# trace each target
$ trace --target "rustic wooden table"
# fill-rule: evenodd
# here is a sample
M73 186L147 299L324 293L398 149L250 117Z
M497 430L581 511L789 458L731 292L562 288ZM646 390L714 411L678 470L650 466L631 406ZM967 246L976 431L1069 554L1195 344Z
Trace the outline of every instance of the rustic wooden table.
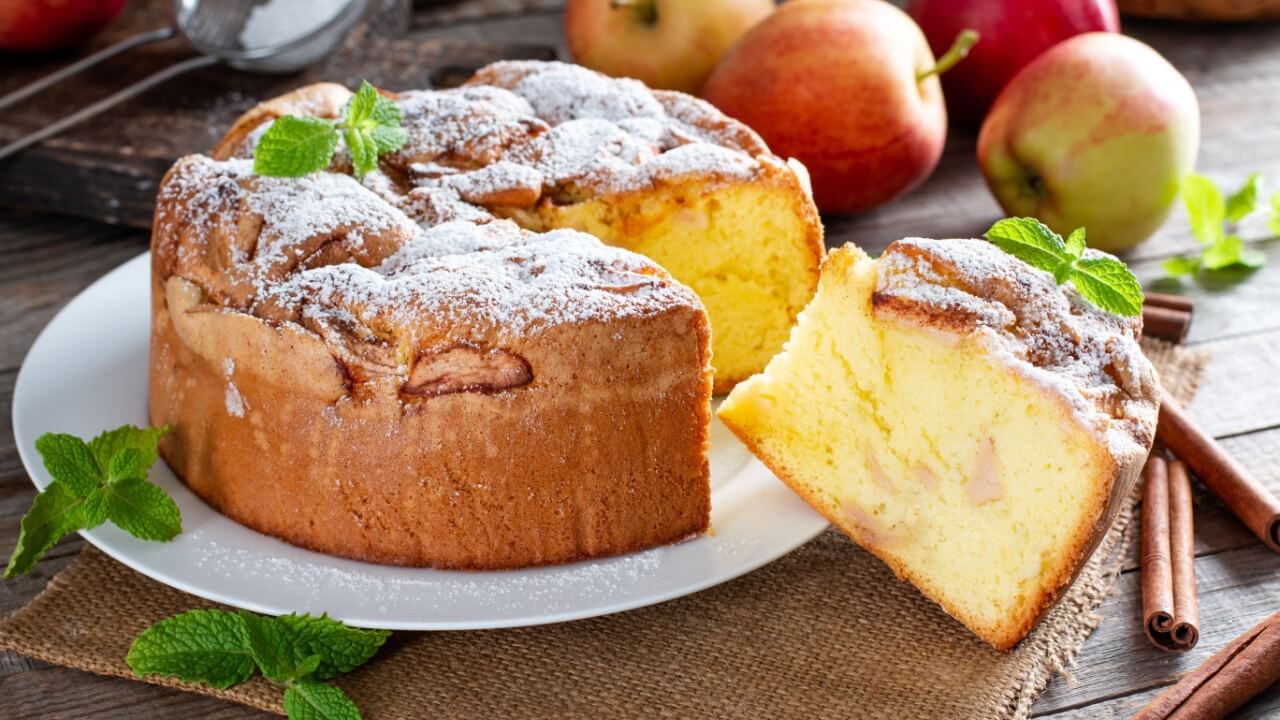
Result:
M1105 620L1075 660L1040 698L1033 715L1057 720L1126 717L1230 639L1280 607L1280 558L1268 551L1212 498L1200 494L1196 511L1199 590L1204 629L1198 649L1179 657L1155 651L1141 635L1136 549L1100 612ZM1189 343L1214 353L1200 391L1189 409L1195 419L1275 491L1280 488L1280 240L1259 241L1270 262L1261 271L1172 285L1161 281L1161 260L1195 245L1179 213L1157 237L1140 248L1128 259L1147 286L1194 296L1199 304ZM18 367L37 333L63 304L99 276L147 248L146 233L57 217L0 210L0 479L0 550L7 555L18 535L19 521L35 494L15 451L9 408ZM1237 184L1255 169L1280 182L1280 24L1219 27L1190 27L1132 22L1125 29L1154 46L1188 76L1200 97L1203 129L1199 168L1227 184ZM0 718L257 718L261 713L205 697L55 667L11 653L0 653ZM902 235L969 236L982 232L999 213L983 185L974 161L973 134L954 131L941 166L928 183L908 197L865 217L826 219L830 245L853 241L874 252ZM424 36L560 45L559 13L547 12L417 30ZM83 541L74 536L53 549L30 575L0 584L0 616L31 600L82 549ZM1239 712L1238 718L1280 718L1280 689L1276 687Z

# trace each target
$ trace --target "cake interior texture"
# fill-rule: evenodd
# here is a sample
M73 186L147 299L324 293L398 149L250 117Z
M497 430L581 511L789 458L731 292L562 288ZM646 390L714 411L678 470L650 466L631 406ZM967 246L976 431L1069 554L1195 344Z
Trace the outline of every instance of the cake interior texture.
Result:
M979 241L899 241L877 262L850 245L828 255L817 295L802 315L786 346L763 373L739 385L719 409L719 416L785 481L839 527L994 647L1007 650L1025 636L1072 578L1111 520L1112 499L1131 486L1150 444L1154 425L1154 374L1136 344L1132 328L1089 312L1043 277L1023 278L1031 268L1014 268L999 251Z

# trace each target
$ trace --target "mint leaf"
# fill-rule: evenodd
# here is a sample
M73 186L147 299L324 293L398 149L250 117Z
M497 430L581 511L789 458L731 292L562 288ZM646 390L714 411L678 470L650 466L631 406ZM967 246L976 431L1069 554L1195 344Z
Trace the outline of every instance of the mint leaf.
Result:
M1260 177L1259 172L1252 172L1248 178L1245 184L1237 191L1227 198L1225 206L1225 219L1230 222L1237 222L1255 209L1257 201L1257 188Z
M353 167L358 178L377 168L378 151L375 143L368 132L352 128L343 129L343 137L351 154Z
M320 659L318 655L305 653L292 642L287 628L274 618L261 616L240 610L245 640L258 667L267 678L279 682L288 682L299 679L319 665Z
M1117 315L1133 317L1142 314L1143 293L1140 285L1133 273L1119 260L1111 257L1095 257L1080 259L1073 268L1071 280L1082 296L1097 307Z
M186 682L202 682L214 688L224 689L248 680L254 673L254 663L244 639L242 623L236 614L219 610L193 610L161 620L143 631L133 642L126 657L127 664L138 676L155 675L175 677Z
M408 137L407 132L399 125L400 119L399 107L387 100L388 105L395 111L395 125L379 125L372 130L369 135L378 149L378 153L382 154L396 150L404 145Z
M50 549L64 536L79 529L82 523L82 508L83 500L59 481L55 480L36 496L31 507L21 520L18 541L3 574L6 579L29 572L42 555Z
M1066 250L1071 258L1080 258L1086 246L1085 241L1085 228L1081 227L1076 229L1070 234L1065 243Z
M57 433L46 433L36 440L35 446L42 458L45 468L55 480L62 482L67 489L78 495L86 495L101 485L104 465L100 467L89 447L83 440L72 435Z
M1224 235L1222 226L1225 216L1225 203L1221 193L1213 182L1206 177L1195 173L1190 173L1181 180L1180 191L1188 216L1192 231L1201 244L1209 245L1218 241Z
M345 106L339 126L343 132L343 138L352 156L352 164L357 176L361 178L376 168L378 155L400 148L407 139L407 134L401 126L402 119L399 107L393 102L381 96L368 81L362 81L361 86Z
M160 428L149 427L141 428L130 425L125 425L113 430L104 432L90 440L88 444L100 468L107 471L113 457L123 449L133 449L142 453L141 461L149 468L158 458L157 445L160 438L171 430L167 425Z
M1244 248L1244 241L1238 235L1226 235L1203 251L1201 258L1201 264L1205 269L1218 270L1236 264Z
M1195 274L1200 269L1200 262L1198 258L1183 256L1178 256L1167 259L1163 262L1162 266L1166 273L1171 276L1176 277Z
M142 478L128 477L115 482L106 488L107 517L120 528L140 539L156 541L169 541L181 532L181 513L176 504L162 488Z
M333 122L327 119L286 115L276 119L260 140L255 150L254 171L260 175L278 177L301 177L328 167L337 145L338 136Z
M1270 216L1268 222L1268 229L1273 235L1280 236L1280 190L1272 195L1270 203Z
M1067 247L1060 236L1035 218L1006 218L995 223L984 235L988 240L1006 252L1041 270L1052 273L1065 261L1072 260Z
M289 685L284 694L284 707L289 720L360 720L361 716L357 707L344 692L335 686L316 682L297 682Z
M125 478L145 478L154 460L148 462L144 453L136 448L124 448L116 453L107 464L106 482L110 484Z
M317 655L321 661L310 677L318 680L327 680L361 666L374 656L390 634L388 631L353 628L323 615L319 617L292 614L279 617L275 620L286 629L291 642L302 655Z
M99 487L83 498L80 518L80 529L94 529L106 521L109 513L108 506L109 491L107 487Z
M343 108L341 124L345 127L364 130L370 129L377 124L373 116L380 96L375 88L366 80L362 80L361 84Z

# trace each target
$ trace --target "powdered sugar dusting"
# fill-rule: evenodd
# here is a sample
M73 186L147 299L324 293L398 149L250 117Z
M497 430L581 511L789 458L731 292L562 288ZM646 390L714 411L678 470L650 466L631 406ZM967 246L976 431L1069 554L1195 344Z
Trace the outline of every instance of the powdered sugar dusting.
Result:
M906 319L975 338L1013 368L1064 398L1084 425L1102 435L1117 457L1126 456L1138 445L1145 451L1154 427L1158 393L1156 373L1139 346L1140 318L1123 318L1098 309L1082 299L1071 286L1059 286L1049 273L1034 269L987 242L974 239L935 240L909 237L891 244L877 264L876 313ZM1090 249L1089 256L1104 255Z
M222 366L226 385L224 403L228 414L233 417L243 418L245 414L246 402L232 379L236 368L234 359L228 357L223 360Z

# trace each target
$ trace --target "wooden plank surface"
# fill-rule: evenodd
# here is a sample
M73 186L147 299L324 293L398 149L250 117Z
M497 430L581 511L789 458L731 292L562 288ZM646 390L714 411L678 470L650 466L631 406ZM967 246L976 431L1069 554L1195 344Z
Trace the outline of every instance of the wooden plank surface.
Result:
M175 79L0 164L0 203L77 215L115 224L149 227L157 183L174 160L185 154L208 150L236 117L259 101L308 83L327 80L355 87L363 79L391 89L420 88L502 58L551 58L554 49L514 39L504 44L454 37L390 37L373 30L381 18L373 17L321 62L300 72L284 75L252 75L214 66ZM182 41L175 40L137 48L67 80L0 113L0 145L17 138L115 90L194 54ZM129 36L166 25L170 0L135 0L85 53ZM26 59L11 55L0 57L0 95L40 78L73 58L59 55ZM369 6L387 5L397 12L394 0Z
M1280 557L1266 551L1213 498L1197 494L1197 568L1202 584L1203 639L1192 655L1172 656L1154 650L1139 633L1136 555L1131 555L1113 593L1099 611L1105 620L1064 677L1056 679L1035 708L1035 716L1061 720L1125 718L1205 656L1280 605ZM1189 341L1214 353L1200 394L1188 409L1270 487L1280 492L1280 262L1280 241L1260 241L1271 262L1263 269L1249 276L1211 278L1174 284L1160 282L1160 260L1195 246L1179 211L1163 231L1129 258L1147 285L1195 296L1199 306ZM10 423L11 389L24 352L52 314L86 284L146 247L146 234L74 220L0 210L0 362L0 550L8 551L34 491L17 460ZM1193 81L1201 102L1204 128L1200 166L1217 179L1237 184L1252 170L1263 170L1280 182L1280 24L1194 28L1175 25L1128 23L1127 30L1158 48ZM0 718L264 718L270 716L215 700L49 666L9 653L0 653ZM978 234L999 215L973 164L973 136L955 133L936 175L911 196L860 218L827 218L830 245L854 241L873 251L905 234L949 236ZM540 14L416 30L427 40L561 46L559 14ZM30 576L0 584L0 615L30 600L82 548L82 541L71 537L52 551ZM1238 719L1280 717L1280 688L1275 688L1238 713ZM245 93L238 109L254 99Z

